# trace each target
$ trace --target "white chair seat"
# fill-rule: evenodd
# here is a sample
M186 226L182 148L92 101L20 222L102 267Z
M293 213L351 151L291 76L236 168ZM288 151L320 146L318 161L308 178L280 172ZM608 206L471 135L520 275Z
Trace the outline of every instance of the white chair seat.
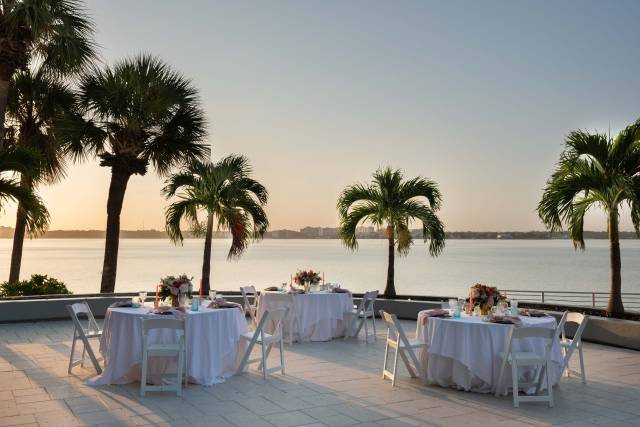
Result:
M539 363L545 360L541 356L534 352L514 352L508 355L508 361L510 362L514 359L520 364L528 362L532 362ZM504 352L500 352L500 358L504 358L506 353Z
M174 354L181 349L179 344L148 344L147 349L149 354L159 354L161 353Z
M275 341L275 339L273 335L266 333L263 332L262 334L257 334L257 336L255 339L257 343L261 343L264 341L265 343L269 343ZM256 333L255 331L250 331L245 333L241 334L241 338L247 340L247 341L251 341L253 340Z
M408 338L408 343L410 348L416 348L427 347L428 345L429 344L424 341L419 339L414 339ZM400 342L400 348L405 348L405 344L402 342Z

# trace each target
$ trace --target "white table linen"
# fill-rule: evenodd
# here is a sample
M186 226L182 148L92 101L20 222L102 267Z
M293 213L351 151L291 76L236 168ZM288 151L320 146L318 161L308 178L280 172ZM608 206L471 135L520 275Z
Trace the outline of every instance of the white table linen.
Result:
M302 342L313 341L328 341L335 338L344 336L346 326L349 320L345 314L353 310L353 301L351 293L313 292L309 293L292 295L281 292L266 292L262 291L258 300L258 322L266 310L281 309L290 306L292 300L295 312L296 320L293 324L293 340ZM289 335L289 325L285 324L285 337Z
M185 338L188 381L204 385L210 385L223 382L236 372L245 346L240 343L240 334L247 332L247 323L243 312L238 308L210 309L202 307L196 312L187 311L183 316L185 320ZM105 367L102 374L87 381L89 385L124 384L139 381L142 356L142 341L140 317L166 318L172 316L147 314L151 306L138 308L109 308L106 314L100 346L100 351L104 358ZM148 360L151 381L160 374L176 372L176 358L153 357ZM156 343L176 343L180 332L169 330L151 330L150 341Z
M418 349L417 355L421 365L421 376L427 383L484 393L496 392L494 386L497 382L502 361L500 353L507 350L507 341L511 325L485 322L482 317L463 316L459 319L431 317L427 319L426 326L423 322L424 315L421 311L418 316L416 338L421 339L429 344L428 350ZM513 347L514 351L531 351L544 356L544 342L540 337L514 340ZM552 385L558 382L563 358L558 338L553 342L551 358L553 363L549 373ZM522 327L541 327L556 329L556 320L552 316L536 318L521 316ZM533 382L537 369L531 367L519 367L519 382ZM507 386L511 384L511 370L507 368L499 388L500 394L506 394Z

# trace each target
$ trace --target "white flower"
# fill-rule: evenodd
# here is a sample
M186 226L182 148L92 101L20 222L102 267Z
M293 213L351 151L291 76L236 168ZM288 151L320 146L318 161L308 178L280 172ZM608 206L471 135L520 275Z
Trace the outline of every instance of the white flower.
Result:
M179 286L180 293L186 293L188 292L190 287L188 283L184 283Z

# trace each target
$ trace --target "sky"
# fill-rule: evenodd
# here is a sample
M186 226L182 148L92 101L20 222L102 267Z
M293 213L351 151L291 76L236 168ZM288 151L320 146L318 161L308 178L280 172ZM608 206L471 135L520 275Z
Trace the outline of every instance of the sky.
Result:
M369 179L378 166L402 168L408 178L418 175L437 181L444 196L440 215L448 230L543 230L535 210L545 183L563 147L564 138L570 130L581 129L616 132L640 117L640 58L638 54L640 1L609 1L455 1L238 1L92 0L85 3L96 24L96 37L105 64L143 52L156 54L190 79L199 90L209 123L209 138L215 160L232 153L248 155L254 169L254 176L270 190L268 212L272 229L338 225L335 203L344 186ZM105 229L109 171L91 160L69 168L66 180L40 191L52 215L51 229ZM122 229L163 228L166 203L160 195L162 180L152 173L131 177L120 221ZM596 211L589 216L585 228L602 230L606 227L604 214ZM15 211L11 206L0 215L0 225L14 225ZM623 215L622 229L631 229L628 212Z

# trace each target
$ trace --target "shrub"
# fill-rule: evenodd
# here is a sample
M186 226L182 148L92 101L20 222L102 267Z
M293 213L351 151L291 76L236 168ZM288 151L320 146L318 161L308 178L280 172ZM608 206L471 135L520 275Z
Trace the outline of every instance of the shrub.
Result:
M5 282L0 285L0 295L4 297L15 296L46 295L57 294L71 294L71 293L63 282L46 275L33 274L30 279L11 283Z

